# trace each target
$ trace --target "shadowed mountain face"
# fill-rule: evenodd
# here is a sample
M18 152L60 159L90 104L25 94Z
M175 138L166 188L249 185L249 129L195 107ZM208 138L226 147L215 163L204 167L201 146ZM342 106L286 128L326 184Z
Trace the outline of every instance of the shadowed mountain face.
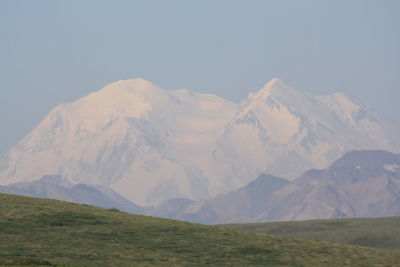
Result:
M292 179L310 168L324 168L350 150L377 149L400 151L400 130L381 119L367 108L353 102L344 95L337 93L325 96L317 96L304 93L275 78L237 105L214 95L197 93L184 89L168 91L142 79L133 79L112 83L97 91L72 103L58 105L22 140L0 161L0 186L36 180L46 174L56 174L68 178L71 182L107 187L133 202L143 206L155 206L171 199L190 199L195 200L208 199L240 188L257 178L262 173Z
M40 180L32 182L23 182L5 186L0 186L0 192L4 193L55 199L71 202L90 205L105 208L116 208L123 211L140 214L144 211L142 208L127 200L118 194L107 188L99 186L92 186L84 184L73 184L63 177L58 175L48 175L41 178Z
M267 175L262 175L257 179L246 186L230 193L218 196L212 199L187 204L184 208L180 207L179 211L169 208L170 214L160 213L158 209L153 210L153 215L211 224L217 223L279 221L331 218L400 216L400 155L394 154L384 151L373 150L375 151L351 151L335 162L329 168L318 170L314 169L306 172L292 182L279 178Z

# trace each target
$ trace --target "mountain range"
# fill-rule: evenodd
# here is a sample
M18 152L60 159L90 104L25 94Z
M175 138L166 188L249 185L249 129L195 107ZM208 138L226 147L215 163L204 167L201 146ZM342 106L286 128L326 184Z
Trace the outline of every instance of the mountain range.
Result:
M96 185L74 184L62 176L45 176L38 180L27 182L21 182L0 187L0 192L5 193L56 199L106 208L116 208L122 211L133 213L206 224L240 223L255 222L303 220L314 219L400 216L400 155L380 150L350 151L325 169L310 169L292 181L266 174L262 174L248 184L236 190L207 199L197 201L181 198L168 200L159 205L151 207L140 207L108 188Z
M378 150L368 150L366 151L353 151L349 152L325 169L313 169L306 172L291 182L285 179L264 174L240 189L210 199L193 202L179 200L180 205L171 200L150 211L151 215L207 224L279 221L337 218L372 217L400 216L400 155Z
M316 96L302 92L277 79L273 79L257 92L251 94L241 102L236 104L211 94L202 94L183 89L171 91L165 90L145 80L139 79L117 81L73 103L58 105L22 140L6 154L0 162L0 184L4 186L24 182L33 182L46 175L60 175L73 184L83 184L111 189L128 200L141 206L151 206L168 205L169 199L183 207L188 203L211 198L236 190L246 185L263 173L292 180L305 171L314 168L325 168L349 150L380 149L396 152L400 151L400 132L396 126L386 122L364 106L355 103L341 93L324 96ZM278 187L287 182L272 178L259 183L270 183ZM293 215L286 218L298 218ZM249 214L238 214L245 217Z

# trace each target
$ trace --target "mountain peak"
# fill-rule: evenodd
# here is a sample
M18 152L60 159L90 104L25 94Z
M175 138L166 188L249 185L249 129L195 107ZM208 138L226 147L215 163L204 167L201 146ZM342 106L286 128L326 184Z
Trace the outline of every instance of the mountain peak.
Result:
M169 96L169 92L166 90L159 87L151 82L146 80L142 78L133 78L135 79L120 80L110 84L104 87L100 90L94 94L99 97L102 103L105 102L115 102L116 105L119 106L123 103L127 103L129 107L129 105L135 104L139 101L140 102L146 102L151 103L160 102L160 101L164 103Z
M124 80L120 80L123 82L127 82L133 85L135 85L139 87L143 87L156 86L151 82L149 81L139 77L136 78Z
M103 89L108 90L118 90L129 91L136 90L142 91L156 89L154 88L161 89L149 81L142 78L132 78L134 79L119 80L108 85L103 88Z
M276 77L272 79L263 86L263 88L272 88L280 86L287 86L287 85L284 81L279 78Z
M277 97L281 97L285 95L291 95L292 93L298 91L287 84L287 83L282 80L278 78L273 78L273 79L266 83L259 91L249 94L248 98L252 100L262 100L267 98L271 96Z

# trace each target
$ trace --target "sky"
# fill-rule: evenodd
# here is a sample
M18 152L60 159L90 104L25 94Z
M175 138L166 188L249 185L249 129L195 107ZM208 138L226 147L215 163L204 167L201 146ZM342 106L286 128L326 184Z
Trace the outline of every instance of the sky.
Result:
M14 0L0 0L0 157L25 136L56 104L72 102L116 80L141 77L169 90L184 88L198 92L211 93L233 101L238 102L273 78L278 77L302 91L320 95L341 92L359 103L367 104L388 119L400 123L400 1L396 0L301 0L251 0L155 1L47 0L26 1Z

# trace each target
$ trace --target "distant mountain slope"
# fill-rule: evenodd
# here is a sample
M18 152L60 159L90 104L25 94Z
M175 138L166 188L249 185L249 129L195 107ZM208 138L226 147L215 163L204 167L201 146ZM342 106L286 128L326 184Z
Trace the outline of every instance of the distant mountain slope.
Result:
M345 219L336 219L314 220L290 222L280 222L258 223L239 224L221 225L222 227L276 235L314 240L321 240L339 243L366 246L379 248L394 249L400 250L400 217L385 217L381 218L367 218Z
M214 224L226 222L237 222L250 221L261 212L264 210L273 192L288 184L288 180L265 174L262 175L244 187L229 193L223 194L211 199L196 202L188 201L179 205L169 200L153 210L148 214L155 216L209 224Z
M233 192L218 196L212 199L189 203L184 208L174 209L170 206L167 213L156 212L160 209L156 209L154 215L210 224L222 223L243 222L285 221L330 218L374 217L393 216L400 216L400 155L378 150L371 150L367 151L352 151L346 154L326 169L308 171L290 183L286 180L267 175L263 175L248 185Z
M39 180L31 182L23 182L5 186L0 186L0 192L4 193L45 198L56 199L71 202L90 205L105 208L113 208L132 213L140 214L144 213L144 209L134 204L111 190L110 189L98 186L91 186L83 184L74 184L70 182L62 176L44 176Z
M320 241L312 241L254 233L201 225L124 213L59 201L0 194L0 266L11 262L18 263L35 262L39 263L78 264L89 266L174 266L178 265L213 266L394 266L400 262L400 252L394 251L338 244Z
M326 169L320 170L310 170L295 180L289 185L275 192L271 199L269 208L255 218L255 221L271 221L298 220L326 218L369 217L400 216L400 155L382 151L353 151L346 154Z
M61 175L76 183L101 185L112 189L131 201L142 206L162 204L165 200L180 198L195 200L205 199L235 190L249 183L262 173L266 173L291 179L310 168L323 168L351 149L381 149L400 152L400 131L364 107L353 102L343 95L338 93L326 96L316 96L304 93L275 78L238 105L213 95L196 93L185 89L168 91L142 79L133 79L115 82L73 103L58 105L22 140L13 148L0 163L0 184L4 185L34 180L47 174Z

